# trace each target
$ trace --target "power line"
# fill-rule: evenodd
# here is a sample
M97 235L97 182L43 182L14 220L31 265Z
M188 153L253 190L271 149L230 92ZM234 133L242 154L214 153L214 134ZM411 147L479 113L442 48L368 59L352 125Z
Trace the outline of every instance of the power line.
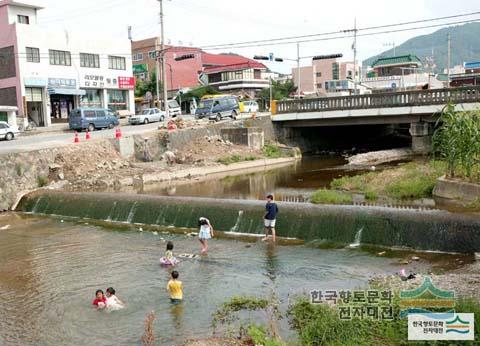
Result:
M235 49L255 47L274 46L291 44L324 41L328 41L342 39L353 38L353 35L347 35L345 36L340 36L323 38L319 38L307 40L301 40L282 42L275 42L269 43L267 42L260 44L243 45L224 47L209 48L201 47L201 48L209 50L214 50ZM432 28L452 25L459 24L464 24L469 23L476 22L480 21L480 18L463 21L460 21L438 24L426 26L422 26L402 29L392 30L361 34L357 34L357 37L364 36L371 36L383 34L402 32L409 31ZM336 34L344 34L340 32Z
M343 33L344 30L335 31L322 33L294 36L277 38L260 40L231 43L208 45L200 47L206 49L221 48L227 48L230 46L235 46L239 45L269 42L273 42L289 40L295 40L305 38L321 36L328 36ZM361 28L357 29L357 31L361 31L372 30L391 27L408 25L428 22L449 19L470 16L476 15L480 14L480 10L475 12L473 12L462 14L433 18L413 21L391 24Z

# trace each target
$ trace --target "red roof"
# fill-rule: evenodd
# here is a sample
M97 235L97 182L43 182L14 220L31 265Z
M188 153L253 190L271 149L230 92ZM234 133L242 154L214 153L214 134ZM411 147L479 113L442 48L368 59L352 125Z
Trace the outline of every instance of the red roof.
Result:
M265 65L255 60L250 59L239 55L229 54L213 54L202 52L202 64L204 67L204 73L210 73L226 71L232 71L250 68L266 69Z

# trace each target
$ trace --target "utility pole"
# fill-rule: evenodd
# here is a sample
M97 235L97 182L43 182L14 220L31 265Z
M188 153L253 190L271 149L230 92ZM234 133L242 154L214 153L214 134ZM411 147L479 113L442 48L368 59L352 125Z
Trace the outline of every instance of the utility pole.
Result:
M160 15L161 37L161 45L160 49L161 63L162 75L163 97L164 107L165 113L165 117L168 118L169 116L168 98L167 89L168 91L167 84L166 72L165 49L165 44L164 25L163 0L158 0L160 5Z
M269 105L270 111L271 113L272 107L272 101L273 97L272 86L272 78L270 75L269 80L269 85L270 91L269 89L270 94L270 98Z
M447 73L448 77L447 79L448 83L447 86L449 89L450 85L450 76L451 58L451 37L450 33L448 33L447 38Z
M155 67L156 71L156 91L157 105L161 110L160 99L160 89L159 91L160 74L159 59L160 57L158 53L159 51L159 37L157 37L155 41L155 57L156 63Z
M299 100L300 98L300 89L301 79L300 62L300 45L298 41L297 43L297 82L298 86L297 91L297 96Z
M354 52L354 94L357 95L357 34L356 17L354 20L354 30L353 28L354 36L353 50Z

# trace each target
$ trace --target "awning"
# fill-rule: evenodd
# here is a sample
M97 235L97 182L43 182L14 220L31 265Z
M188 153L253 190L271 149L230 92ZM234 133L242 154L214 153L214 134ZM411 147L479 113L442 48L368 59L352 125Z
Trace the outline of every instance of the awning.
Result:
M50 95L54 94L69 95L79 95L81 96L86 94L86 91L81 89L77 89L59 88L50 88L50 86L47 90Z

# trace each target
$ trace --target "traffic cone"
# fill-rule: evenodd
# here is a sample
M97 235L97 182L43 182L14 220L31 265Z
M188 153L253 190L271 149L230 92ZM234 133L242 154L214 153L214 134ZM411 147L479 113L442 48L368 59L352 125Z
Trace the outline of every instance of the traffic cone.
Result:
M115 137L116 139L120 139L122 137L121 130L119 127L117 129L116 127L115 133Z
M91 139L91 136L89 131L87 129L85 137L86 141L87 140Z
M78 143L80 142L77 131L75 131L74 138L74 143Z

